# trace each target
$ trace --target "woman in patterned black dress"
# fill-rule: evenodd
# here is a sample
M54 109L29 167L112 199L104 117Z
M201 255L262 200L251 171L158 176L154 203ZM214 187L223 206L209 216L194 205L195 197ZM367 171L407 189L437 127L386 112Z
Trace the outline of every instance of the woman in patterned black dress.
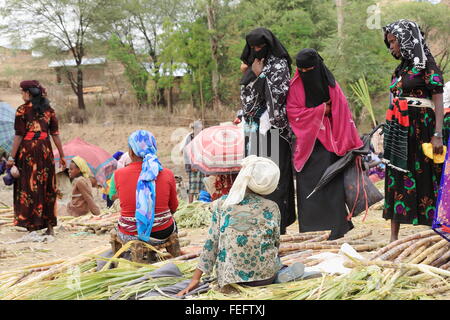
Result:
M443 107L443 88L444 82L442 74L425 42L422 32L416 23L406 20L400 20L389 25L384 28L386 46L390 49L391 54L397 59L401 60L400 65L395 70L390 88L392 100L386 116L385 141L385 158L388 163L386 175L385 190L385 205L383 217L391 220L391 242L398 239L400 224L431 225L434 215L442 168L442 164L436 164L424 155L422 148L423 143L432 143L435 154L441 154L447 139L450 120L449 114L444 116Z
M56 181L53 153L50 138L50 134L61 156L61 166L65 168L64 154L59 136L57 119L54 111L45 97L45 89L36 80L21 82L22 96L25 103L17 108L15 122L15 136L11 153L8 163L9 168L16 163L21 176L14 181L14 225L26 228L29 232L47 228L47 234L53 234L53 227L57 225L56 210L56 200L57 196Z

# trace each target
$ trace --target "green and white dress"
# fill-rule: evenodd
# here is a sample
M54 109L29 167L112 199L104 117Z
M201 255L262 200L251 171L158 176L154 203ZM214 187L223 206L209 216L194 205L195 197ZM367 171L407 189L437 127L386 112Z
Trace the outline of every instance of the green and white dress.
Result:
M253 193L248 193L241 203L223 209L222 205L227 196L223 197L212 203L212 221L199 263L198 268L206 274L210 274L215 267L219 286L222 287L228 284L237 283L243 283L270 279L279 271L282 265L278 256L278 252L280 241L280 212L276 203Z

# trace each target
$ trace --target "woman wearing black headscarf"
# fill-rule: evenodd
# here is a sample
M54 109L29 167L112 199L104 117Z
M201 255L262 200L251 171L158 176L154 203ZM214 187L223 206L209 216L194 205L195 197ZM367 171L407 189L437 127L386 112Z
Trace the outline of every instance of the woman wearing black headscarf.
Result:
M246 143L246 156L251 155L268 157L278 164L282 177L276 190L266 198L274 201L278 204L281 214L281 234L286 233L286 227L295 222L295 196L291 155L291 142L292 134L286 114L286 99L289 88L291 59L287 51L277 38L268 30L264 28L257 28L246 35L246 44L241 56L243 76L241 80L241 92L242 114L245 121Z
M420 27L415 22L403 19L383 27L385 44L392 54L400 63L394 72L390 89L392 100L386 114L386 125L384 131L384 158L388 164L386 172L385 193L385 205L383 217L391 220L391 242L398 239L400 224L431 225L435 214L436 202L442 170L442 165L425 156L422 147L422 143L432 143L434 154L443 154L443 143L446 143L450 121L450 114L444 116L443 107L443 93L444 83L442 72L436 63L426 43Z
M304 49L296 55L297 70L291 82L286 108L290 124L296 138L293 160L294 167L297 172L297 202L300 232L331 230L329 240L337 239L344 236L353 226L351 222L351 215L347 215L345 200L344 179L342 174L338 175L322 189L318 191L308 198L326 170L330 166L349 151L361 147L362 143L353 120L346 98L330 70L326 66L317 51L313 49Z

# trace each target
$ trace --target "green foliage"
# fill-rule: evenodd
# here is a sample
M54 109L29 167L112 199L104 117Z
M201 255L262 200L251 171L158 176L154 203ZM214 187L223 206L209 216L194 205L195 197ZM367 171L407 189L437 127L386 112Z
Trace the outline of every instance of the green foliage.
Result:
M65 19L82 14L90 20L83 44L90 52L101 52L101 46L107 42L109 56L121 62L126 70L126 74L140 104L159 104L163 101L162 92L175 86L174 71L181 66L186 66L187 72L180 84L181 98L197 107L212 107L213 93L212 74L217 64L219 75L219 93L223 105L239 108L239 81L242 75L240 69L240 56L245 44L245 35L254 28L263 27L270 29L281 41L292 57L294 70L296 53L307 46L318 50L346 93L357 122L362 121L363 109L360 93L351 89L351 85L364 78L367 84L363 96L370 95L373 106L372 118L382 113L386 106L378 102L387 95L392 72L398 63L389 53L384 43L381 26L401 18L407 18L418 22L425 32L427 40L438 63L445 72L444 79L450 77L450 6L443 4L391 1L382 5L382 22L378 29L370 29L367 25L370 14L367 9L378 1L346 0L343 8L344 18L342 37L337 35L337 12L334 0L123 0L107 1L73 0L41 1L37 3L30 0L7 0L2 12L4 18L18 11L29 11L42 3L56 9L77 3L80 10L72 12L62 12ZM42 23L43 18L36 15L24 25L22 19L14 19L9 27L2 23L3 29L25 38L23 32L33 25L47 36L35 42L35 47L41 48L47 56L56 55L62 41L52 33L59 30ZM212 27L208 23L208 8L213 8L215 18ZM217 39L217 56L213 57L210 38ZM28 17L17 13L16 17ZM144 62L149 64L144 68Z
M354 84L350 84L350 86L353 92L358 98L359 102L361 103L362 107L366 107L370 114L374 128L377 124L374 113L370 95L365 77L364 77L357 80L359 81Z
M167 22L165 26L166 35L165 42L167 44L161 54L161 60L165 63L172 62L185 63L188 68L188 74L183 77L181 88L185 99L193 99L194 105L199 105L210 102L212 97L211 86L211 79L210 77L212 65L206 18L201 18L191 23L187 22L176 25ZM168 78L165 74L162 78Z
M139 105L143 106L148 104L147 82L149 78L149 74L145 67L138 59L138 57L131 46L123 42L114 34L109 41L109 55L110 57L119 61L125 66L125 73L135 93Z

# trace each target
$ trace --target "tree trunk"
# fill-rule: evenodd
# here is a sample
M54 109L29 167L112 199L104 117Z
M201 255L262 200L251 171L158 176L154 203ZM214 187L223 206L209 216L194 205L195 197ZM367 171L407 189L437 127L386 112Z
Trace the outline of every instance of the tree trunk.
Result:
M200 81L200 93L201 109L202 120L203 124L205 120L205 109L203 95L203 83L204 82Z
M78 100L78 106L80 110L85 110L86 108L84 99L84 95L83 88L84 88L83 81L83 72L79 65L77 71L76 93Z
M342 41L343 37L343 33L344 17L343 6L344 8L344 0L336 0L337 18L337 30L338 36Z
M220 108L221 104L219 93L219 84L220 78L218 68L218 41L216 33L216 16L217 0L209 0L207 6L207 10L208 30L210 31L209 36L210 39L211 55L213 63L212 74L212 79L213 101L213 110L217 112Z
M173 112L173 88L172 84L169 88L168 97L168 109L170 114L174 113Z
M158 88L157 104L160 106L168 107L167 106L167 104L164 93L165 93L165 89L163 88Z

